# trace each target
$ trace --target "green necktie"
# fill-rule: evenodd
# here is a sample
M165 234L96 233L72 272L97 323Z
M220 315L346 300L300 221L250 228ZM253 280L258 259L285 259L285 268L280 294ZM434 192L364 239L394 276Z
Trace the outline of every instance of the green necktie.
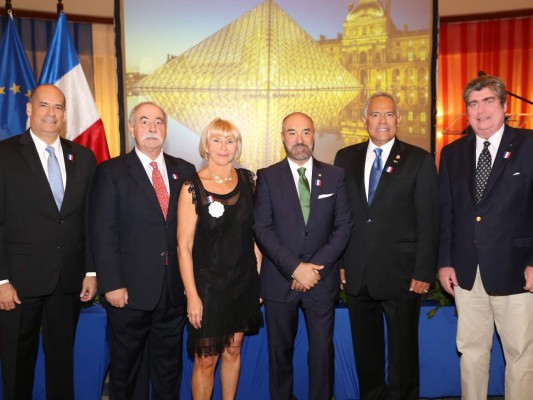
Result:
M298 188L300 204L302 211L305 223L307 224L307 222L310 210L310 190L309 183L307 179L305 174L306 168L302 167L297 169L298 175L299 173Z

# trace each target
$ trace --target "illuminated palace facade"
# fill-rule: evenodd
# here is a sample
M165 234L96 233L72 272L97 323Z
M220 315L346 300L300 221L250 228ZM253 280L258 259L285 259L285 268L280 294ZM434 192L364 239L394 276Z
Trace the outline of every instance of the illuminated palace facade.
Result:
M357 143L368 138L361 119L365 102L368 96L377 91L386 91L395 96L398 102L402 116L401 128L399 133L403 139L415 144L426 142L430 133L429 96L430 82L429 78L431 50L431 37L429 29L421 30L409 30L406 24L402 30L397 29L390 15L391 0L386 0L384 7L378 0L359 0L358 5L349 2L347 18L343 24L344 32L333 39L328 39L321 35L317 43L331 56L339 61L356 79L361 89L355 99L340 113L330 121L330 129L335 131L339 130L346 144Z

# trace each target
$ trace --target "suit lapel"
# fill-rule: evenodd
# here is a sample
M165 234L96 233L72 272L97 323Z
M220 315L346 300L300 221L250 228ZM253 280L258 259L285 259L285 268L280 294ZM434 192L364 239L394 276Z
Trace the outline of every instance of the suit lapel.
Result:
M467 136L462 149L462 160L463 164L462 169L464 171L472 201L475 205L474 191L475 181L475 170L476 158L475 149L476 145L475 134L472 133Z
M487 196L497 181L508 161L512 152L515 133L506 125L495 159L493 163L487 184L484 191L483 198ZM508 152L509 153L509 157L504 157L504 154Z
M49 202L57 211L57 208L50 185L35 146L35 145L28 130L26 133L21 136L19 143L21 146L21 152L29 167L36 179L43 192L48 194Z
M72 181L75 180L76 172L76 160L77 158L73 151L71 143L61 138L60 140L61 142L66 173L66 184L64 197L62 207L63 210L65 204L68 204L69 199L72 195L73 189Z
M170 219L171 214L176 213L176 207L171 206L177 204L177 199L179 195L179 189L180 189L178 184L180 176L180 172L175 164L170 157L164 154L165 162L168 176L169 184L169 208L168 213L167 220L171 220Z
M145 194L147 198L154 208L163 219L164 217L161 208L154 189L141 162L136 153L133 149L128 155L127 161L129 172L133 179L141 188Z
M363 146L357 147L354 154L353 167L353 174L356 186L357 194L360 198L361 204L366 204L368 205L366 192L365 187L365 172L366 154L368 147L368 140Z
M303 225L305 225L303 218L303 212L302 214L298 193L292 173L287 158L279 164L280 172L280 179L279 186L283 191L288 190L288 193L285 193L283 197L289 199L287 202L295 213L300 216ZM311 208L310 215L312 210L312 203Z
M389 155L383 166L383 170L376 189L373 200L373 205L385 189L389 183L394 177L398 172L403 162L402 157L405 157L404 151L405 147L402 142L395 138L395 141L393 145Z
M309 215L308 222L311 220L313 213L317 206L318 200L318 196L323 193L322 187L323 182L326 177L323 176L324 172L323 167L321 162L313 158L313 166L312 177L311 182L309 182L311 190L311 198L310 211Z

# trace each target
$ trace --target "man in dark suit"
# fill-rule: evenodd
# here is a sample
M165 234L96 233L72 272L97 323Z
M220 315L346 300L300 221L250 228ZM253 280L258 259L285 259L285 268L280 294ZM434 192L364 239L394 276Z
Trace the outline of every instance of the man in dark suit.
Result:
M365 107L363 121L370 137L370 141L342 149L336 154L335 165L344 168L354 223L352 235L342 261L341 280L345 283L361 399L418 399L419 389L418 325L422 294L427 292L435 277L438 239L438 202L436 169L433 156L426 151L398 140L395 135L401 119L395 99L389 94L380 92L370 96ZM385 378L385 345L383 315L386 320L388 344L388 382Z
M63 93L54 85L40 85L33 90L26 111L30 121L30 130L0 143L0 349L5 399L31 399L39 338L41 331L45 356L46 394L49 399L74 399L73 352L74 342L81 301L90 301L95 294L96 284L90 254L86 249L86 200L96 161L92 152L73 142L60 138L59 133L65 118L65 98Z
M270 399L293 399L293 371L292 362L295 337L298 325L298 308L302 308L305 314L309 343L309 399L330 399L333 394L334 365L333 340L334 308L339 289L338 261L348 241L352 225L343 170L321 162L311 157L314 146L314 124L310 117L302 113L293 113L284 118L282 126L282 138L287 154L286 159L265 169L259 169L254 206L254 230L258 244L264 255L260 275L260 292L265 304L269 351Z
M152 399L179 399L182 364L182 334L185 321L185 300L177 260L177 217L176 213L178 196L183 181L195 172L194 166L186 161L165 154L162 150L166 136L167 116L155 103L143 102L134 107L129 118L129 131L135 142L135 149L129 153L101 164L97 170L90 200L90 235L100 291L105 294L106 307L111 333L110 399L148 399L150 380Z
M461 355L460 363L462 397L467 400L487 398L490 356L495 324L501 339L506 362L505 398L515 400L530 399L533 392L533 132L529 130L515 129L505 124L505 113L507 105L505 84L501 79L493 76L483 76L471 80L464 89L463 96L472 133L450 144L442 150L439 174L439 187L442 215L441 238L439 257L439 279L444 289L455 297L458 314L457 348Z

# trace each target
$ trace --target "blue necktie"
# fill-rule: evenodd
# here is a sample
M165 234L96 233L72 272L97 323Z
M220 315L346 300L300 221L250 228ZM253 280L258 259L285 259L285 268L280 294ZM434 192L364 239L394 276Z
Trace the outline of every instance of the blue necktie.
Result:
M381 159L382 149L377 147L374 151L376 156L371 170L369 178L368 198L368 202L369 206L372 202L382 171L382 161Z
M47 146L46 150L49 154L47 163L48 173L48 177L49 183L58 209L60 211L64 195L64 190L62 178L59 163L52 146Z

